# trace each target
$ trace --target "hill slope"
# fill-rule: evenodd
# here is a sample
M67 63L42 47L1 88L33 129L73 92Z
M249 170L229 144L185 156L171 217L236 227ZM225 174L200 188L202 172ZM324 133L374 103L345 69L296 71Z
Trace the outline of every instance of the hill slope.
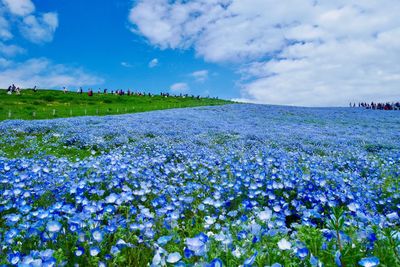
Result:
M198 99L195 97L163 97L159 95L152 96L124 95L99 94L95 93L91 98L87 93L79 94L75 92L70 92L65 94L61 91L51 90L39 90L35 92L31 90L25 90L19 95L13 94L8 96L6 90L0 90L0 120L13 119L46 119L68 117L91 115L107 115L142 112L154 110L201 106L207 106L227 104L232 102L229 101L211 98L202 98Z

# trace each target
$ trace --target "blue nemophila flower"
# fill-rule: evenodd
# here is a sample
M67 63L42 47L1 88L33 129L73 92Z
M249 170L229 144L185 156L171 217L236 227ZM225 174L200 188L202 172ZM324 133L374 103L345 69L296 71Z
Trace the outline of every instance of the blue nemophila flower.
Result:
M43 260L51 259L54 253L54 250L50 249L46 249L46 250L40 252L40 256L42 259Z
M118 198L118 195L114 193L110 194L110 195L106 197L105 201L108 203L115 203Z
M206 252L206 248L205 244L201 239L200 237L196 237L194 238L186 238L186 242L185 242L189 250L193 251L196 256L203 256Z
M376 257L367 257L362 259L358 262L360 266L367 267L373 267L378 266L380 262L378 258Z
M168 256L166 261L169 263L173 264L179 261L181 261L179 260L183 257L179 254L181 253L175 252L174 253L170 253Z
M326 229L322 229L323 236L328 240L326 241L330 241L334 236L334 235L333 231Z
M20 253L16 252L18 253L12 253L8 254L7 258L9 262L10 263L14 265L18 264L20 262L21 258L21 257Z
M298 262L297 257L308 260L311 266L321 266L321 262L296 242L298 227L327 225L331 207L342 206L347 210L346 224L367 230L357 236L357 242L364 244L367 251L372 251L374 242L383 236L372 234L371 229L397 223L399 213L398 194L388 177L396 177L400 174L398 168L400 142L397 135L400 126L393 122L398 119L397 114L329 109L310 109L245 105L228 106L158 112L109 118L77 118L42 121L0 121L0 140L0 213L8 214L0 232L0 247L9 254L0 255L0 262L8 262L8 255L20 250L20 240L40 239L37 249L20 258L30 264L54 265L54 257L42 253L51 242L56 252L71 235L77 238L75 256L60 264L72 265L75 257L90 257L91 253L84 253L83 248L108 243L105 253L98 252L96 261L107 263L113 258L110 254L122 254L121 260L129 250L124 247L146 246L153 253L156 264L167 264L168 253L157 246L168 246L172 240L179 246L186 246L181 255L198 265L214 258L213 253L230 250L237 260L243 260L252 242L278 235L283 238L277 246L281 250L292 250L297 256L287 260ZM88 152L88 157L76 160L35 154L39 147L31 144L36 141L39 133L42 145L55 150L59 148ZM35 157L5 158L1 150L3 143L19 144L19 133L27 135L26 152ZM334 254L337 249L335 231L322 229L324 253ZM186 239L177 228L184 230L193 229L208 232ZM47 231L48 220L62 223L68 223L55 232ZM353 242L345 230L340 236L342 245ZM124 242L126 232L138 237L130 244ZM382 126L391 125L390 129L381 126L378 135L372 122ZM221 122L220 113L225 119L231 123ZM181 259L174 265L185 265ZM316 117L321 124L312 123ZM96 150L96 155L90 155L91 150ZM148 137L150 126L152 138ZM129 141L133 135L136 141Z
M244 262L244 266L251 266L255 261L256 257L258 253L256 251L251 257L247 258Z
M254 244L257 243L260 239L258 236L254 236L252 240L253 245Z
M389 219L387 220L393 221L397 221L399 220L399 216L398 216L397 212L393 212L388 214L385 216Z
M158 252L156 252L152 260L152 266L160 266L163 261L164 263L165 265L165 258L161 256L162 255Z
M7 242L9 243L13 242L13 239L19 234L19 230L14 228L12 229L11 229L5 233L5 237Z
M341 253L338 249L338 251L336 251L334 260L335 260L336 265L339 267L343 266L342 265L341 258Z
M367 234L367 237L368 241L372 243L376 241L377 239L376 234L372 232L371 232Z
M187 258L192 258L190 257L194 256L194 252L191 250L185 247L184 250L184 257Z
M120 253L120 249L116 246L112 246L110 252L111 254L115 256L116 255L119 253Z
M208 236L205 234L201 232L201 233L196 236L196 238L200 238L198 239L200 240L204 243L206 243L208 240Z
M218 258L216 258L212 260L208 266L211 267L223 267L223 262Z
M49 221L47 224L46 228L48 232L52 233L56 233L60 231L62 227L61 223L60 223L57 221Z
M309 252L309 251L306 247L302 247L302 248L297 249L296 255L302 260L303 260L308 256Z
M272 267L281 267L283 266L279 263L275 263L270 266Z
M272 211L270 209L266 209L258 213L258 218L263 221L267 221L271 219L272 215Z
M85 233L83 232L78 232L78 241L82 243L84 243L86 239Z
M318 259L318 258L311 254L310 258L310 262L311 266L315 267L319 267L323 265L322 264Z
M78 247L75 252L75 255L79 257L83 255L84 253L84 248L82 247Z
M57 262L57 261L54 257L50 257L52 258L46 259L47 260L43 261L42 266L45 267L55 267Z
M238 240L241 240L246 238L247 236L247 231L243 230L242 230L238 232L237 235Z
M4 217L6 217L8 222L12 224L14 224L18 222L20 220L21 216L22 215L16 214L10 214L6 216Z
M39 264L40 267L41 263L40 261L40 263L35 261L35 259L29 255L27 256L25 256L22 260L22 262L18 265L23 266L36 266L33 264Z
M163 246L169 242L173 237L174 236L170 235L168 236L162 236L158 238L157 243L162 246Z
M132 247L134 246L130 243L126 243L123 239L119 239L116 243L116 246L121 249L125 247Z
M92 246L89 250L90 255L93 256L97 256L100 252L101 251L99 247L95 246L93 248Z
M96 228L97 229L93 229L91 233L92 234L92 238L97 242L102 242L103 240L103 233L100 229Z

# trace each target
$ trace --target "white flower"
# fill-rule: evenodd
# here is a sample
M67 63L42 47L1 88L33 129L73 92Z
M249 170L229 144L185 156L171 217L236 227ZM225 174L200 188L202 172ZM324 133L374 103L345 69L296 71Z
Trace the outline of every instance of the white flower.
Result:
M267 208L268 209L264 209L266 210L260 212L258 215L259 219L263 221L266 221L270 219L272 215L272 211L271 210Z
M168 263L175 263L179 261L182 257L181 256L178 252L174 252L174 253L169 254L167 260Z
M359 205L353 202L354 203L351 203L347 206L350 211L355 212L356 212L359 207Z
M284 239L282 239L278 242L278 246L280 250L290 250L291 248L291 243L287 241L287 240L283 238Z

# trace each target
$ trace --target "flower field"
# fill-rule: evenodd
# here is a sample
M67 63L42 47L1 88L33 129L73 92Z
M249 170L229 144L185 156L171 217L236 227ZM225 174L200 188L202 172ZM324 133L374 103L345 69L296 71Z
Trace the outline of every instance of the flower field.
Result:
M9 120L0 123L0 265L43 266L177 266L400 266L400 113L342 108L303 108L236 104L231 105L168 110L126 115L30 121Z

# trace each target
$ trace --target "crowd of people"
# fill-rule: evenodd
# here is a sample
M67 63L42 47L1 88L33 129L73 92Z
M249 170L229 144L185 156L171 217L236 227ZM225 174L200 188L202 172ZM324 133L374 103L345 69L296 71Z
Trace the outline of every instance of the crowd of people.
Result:
M125 90L120 89L116 90L112 90L104 89L99 88L97 91L97 94L107 94L123 96L148 96L152 98L153 94L144 92L137 91L133 91L129 89L125 91ZM161 92L160 95L161 96L166 98L171 97L192 98L196 98L198 99L203 98L199 95L195 96L195 95L184 94L180 93L179 95L171 95L170 93L166 92ZM7 94L11 95L11 94L15 93L19 95L20 94L21 94L22 89L19 87L17 87L13 84L8 87ZM81 94L86 94L91 97L95 94L94 89L90 88L85 92L83 88L79 87L76 91L76 93ZM67 87L63 87L62 91L66 94L66 93L70 93ZM37 86L35 86L31 89L35 92L37 92ZM215 97L216 100L219 97ZM209 98L209 96L206 97Z
M400 102L394 102L388 103L390 102L384 103L373 103L375 102L368 103L364 102L360 102L359 104L358 102L358 107L361 108L377 110L400 110ZM356 103L350 103L350 107L357 107Z
M12 95L10 94L16 93L18 95L21 93L21 89L18 87L17 87L13 84L9 86L7 90L7 94Z
M116 90L112 90L104 89L99 88L97 91L97 94L107 94L123 96L125 95L128 96L149 96L149 97L153 96L153 94L144 92L136 91L132 91L129 89L125 91L125 90L120 89ZM182 93L178 95L172 95L169 93L160 92L160 96L167 98L168 97L177 97L188 98L188 97L200 99L201 97L200 95L194 96L196 95L182 94ZM95 92L92 88L89 88L87 92L88 96L93 96ZM77 89L77 93L82 95L85 91L81 87ZM64 93L68 93L68 89L64 86L63 91Z

